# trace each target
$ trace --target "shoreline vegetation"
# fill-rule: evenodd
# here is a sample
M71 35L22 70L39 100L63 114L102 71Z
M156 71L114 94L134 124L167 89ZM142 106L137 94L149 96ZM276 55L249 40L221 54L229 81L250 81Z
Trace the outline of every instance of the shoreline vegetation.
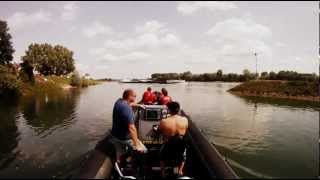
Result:
M212 73L193 74L192 72L188 71L181 73L155 73L151 75L151 79L156 81L177 80L193 81L206 82L214 82L218 81L225 82L245 82L258 79L261 80L277 80L298 81L305 81L312 82L319 81L319 76L314 73L299 73L295 71L286 71L282 70L278 72L270 71L271 72L254 73L245 68L241 74L233 73L225 73L219 68L216 72Z
M228 90L228 92L241 96L265 97L275 98L288 99L308 101L320 102L319 89L319 82L294 81L272 80L258 80L252 81L245 82L235 87Z
M84 88L92 85L96 85L101 83L97 81L92 79L86 79L82 78L79 85L71 85L72 78L67 76L56 76L52 75L54 76L36 76L34 82L26 82L20 81L17 89L18 89L17 95L26 96L38 94L48 93L52 93L71 90L72 89Z
M98 84L98 81L93 80L88 73L81 76L76 69L74 55L73 51L61 45L54 45L46 43L31 43L27 48L24 55L20 59L20 63L13 62L14 59L13 54L15 51L12 42L12 37L9 31L8 25L6 21L0 20L0 97L14 96L44 93L48 93L75 88L86 87L90 85Z
M51 93L66 91L73 89L85 88L89 86L96 85L100 83L99 81L89 78L87 78L83 77L76 80L77 81L76 85L73 81L75 81L73 76L68 75L70 76L57 76L53 75L47 76L46 76L39 75L35 76L33 81L25 81L19 76L16 77L12 76L13 77L11 82L7 83L7 85L5 89L3 84L2 82L2 87L0 90L0 97L3 96L3 97L12 96L26 96L38 94Z
M223 72L220 68L216 73L193 74L189 71L182 73L156 73L151 75L152 79L159 80L182 79L182 80L200 82L240 82L242 83L233 88L227 91L237 95L243 96L266 97L298 100L320 102L320 96L319 76L314 73L300 73L293 71L265 72L263 72L260 74L251 73L249 70L245 69L242 74L238 74L234 73L223 74Z

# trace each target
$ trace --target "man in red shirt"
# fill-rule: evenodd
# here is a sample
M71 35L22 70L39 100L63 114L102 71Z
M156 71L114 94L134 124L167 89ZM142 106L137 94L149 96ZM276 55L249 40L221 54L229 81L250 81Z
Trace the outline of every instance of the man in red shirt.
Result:
M144 92L142 100L143 104L147 104L148 105L153 104L154 100L155 100L155 96L152 92L152 90L150 86L149 88L148 86L147 91Z
M162 95L162 96L160 100L160 104L162 105L166 105L173 100L170 98L172 97L168 96L168 91L164 88L161 89Z

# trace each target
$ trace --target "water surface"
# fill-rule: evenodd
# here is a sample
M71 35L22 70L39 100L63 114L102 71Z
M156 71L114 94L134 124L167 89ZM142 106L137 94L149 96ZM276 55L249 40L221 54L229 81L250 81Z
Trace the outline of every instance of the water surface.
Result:
M319 161L319 104L290 100L279 100L267 98L254 98L238 97L225 91L237 85L233 83L197 83L193 82L182 84L149 84L155 89L167 88L173 99L179 101L183 108L203 131L205 135L219 150L228 160L240 177L265 177L269 178L282 177L318 177ZM111 127L112 106L116 99L120 97L124 89L129 87L135 89L140 96L148 85L144 84L121 84L112 82L90 87L85 89L27 97L19 99L0 100L0 177L64 177L72 174L73 170L78 169L81 162L90 150L94 147L96 143Z

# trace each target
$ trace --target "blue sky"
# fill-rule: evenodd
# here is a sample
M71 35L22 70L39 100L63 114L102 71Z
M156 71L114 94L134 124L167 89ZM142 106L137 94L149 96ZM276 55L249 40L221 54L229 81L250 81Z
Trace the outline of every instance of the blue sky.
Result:
M19 61L29 44L34 42L41 43L45 42L63 45L74 51L77 69L82 73L88 73L97 78L105 77L122 78L141 78L146 77L155 72L181 72L189 70L194 73L213 72L221 68L225 73L232 72L240 73L246 68L255 72L255 61L253 53L258 51L259 55L258 71L267 71L292 70L308 73L318 72L318 34L319 30L318 21L318 2L64 2L59 2L0 2L0 18L8 21L15 49L15 61Z

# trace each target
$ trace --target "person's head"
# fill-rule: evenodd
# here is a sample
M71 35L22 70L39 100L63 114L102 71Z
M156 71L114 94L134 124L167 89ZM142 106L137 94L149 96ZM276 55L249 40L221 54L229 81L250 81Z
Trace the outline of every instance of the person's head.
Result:
M164 96L167 96L168 95L168 91L164 88L162 88L161 91Z
M149 88L148 86L147 91L151 92L152 90L150 86Z
M179 113L180 109L180 106L178 102L172 101L173 102L169 102L167 105L169 112L171 115L175 115Z
M136 93L131 89L126 89L123 93L123 94L122 98L130 103L136 102L135 101L136 97Z
M161 97L161 92L157 91L155 91L153 92L156 97L159 98Z

